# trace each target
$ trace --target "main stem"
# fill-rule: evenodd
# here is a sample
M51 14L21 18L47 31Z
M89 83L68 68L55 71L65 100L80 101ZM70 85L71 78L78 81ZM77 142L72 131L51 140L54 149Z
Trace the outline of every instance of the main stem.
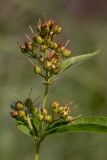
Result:
M48 78L45 79L46 83L44 84L45 86L45 91L42 102L42 108L45 108L46 101L48 93L49 86L48 82Z
M39 160L39 151L40 143L36 142L35 145L35 159L33 160Z

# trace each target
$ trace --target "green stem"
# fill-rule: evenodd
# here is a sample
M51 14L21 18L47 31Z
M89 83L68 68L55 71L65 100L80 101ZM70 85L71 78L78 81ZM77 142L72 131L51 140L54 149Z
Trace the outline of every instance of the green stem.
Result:
M39 160L39 150L40 144L41 143L37 142L35 144L35 159L33 160Z
M46 102L48 93L49 85L50 84L45 84L45 91L42 102L42 106L44 109ZM47 82L48 82L48 81L47 80Z

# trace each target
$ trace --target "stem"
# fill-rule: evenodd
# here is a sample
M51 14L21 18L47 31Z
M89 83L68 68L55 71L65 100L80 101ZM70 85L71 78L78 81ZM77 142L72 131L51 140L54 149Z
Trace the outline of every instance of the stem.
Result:
M45 84L45 91L42 102L42 106L44 109L46 101L48 93L49 85L50 84ZM47 80L47 82L48 82L48 81Z
M39 160L39 150L40 144L41 143L37 142L35 144L35 156L34 160Z

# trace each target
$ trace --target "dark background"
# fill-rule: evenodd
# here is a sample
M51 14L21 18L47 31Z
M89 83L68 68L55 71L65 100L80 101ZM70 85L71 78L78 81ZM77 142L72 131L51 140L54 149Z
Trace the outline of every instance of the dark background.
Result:
M32 97L35 97L43 93L43 87L40 82L41 79L34 75L31 65L27 59L21 54L16 41L21 41L23 38L25 33L29 33L29 25L32 25L34 29L39 18L43 18L44 13L45 11L46 18L51 18L57 21L63 28L62 40L65 44L68 39L70 39L70 47L72 48L74 55L84 54L99 49L101 50L101 54L89 61L69 70L63 74L61 78L51 89L49 99L57 99L61 101L73 100L78 107L72 110L72 114L75 115L82 114L83 116L98 115L107 115L107 68L107 21L107 0L91 0L89 1L83 0L15 0L0 0L0 160L33 160L34 150L31 139L21 133L16 129L14 121L10 118L9 113L10 109L9 107L14 95L18 95L22 100L27 96L31 88L33 88ZM107 160L107 135L100 135L84 133L74 133L72 134L64 134L52 135L45 139L41 146L40 155L41 160L87 160Z

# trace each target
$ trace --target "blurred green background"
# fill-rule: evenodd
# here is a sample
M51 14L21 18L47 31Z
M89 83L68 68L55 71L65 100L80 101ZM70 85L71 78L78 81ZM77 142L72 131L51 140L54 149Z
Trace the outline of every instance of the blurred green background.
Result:
M69 70L63 74L61 78L50 90L49 100L53 99L57 99L61 101L74 100L77 107L71 111L73 115L83 114L83 116L98 115L102 115L107 116L107 82L107 56L106 52L107 40L107 1L93 0L88 1L84 0L13 0L0 0L0 160L33 160L34 150L31 139L21 133L16 129L14 121L10 118L9 113L10 109L9 107L14 95L16 95L23 99L27 96L31 88L33 88L32 97L35 97L43 93L43 88L38 77L34 75L31 65L27 59L21 54L16 41L21 41L23 38L25 33L29 33L29 25L32 25L35 29L35 24L39 18L42 18L45 11L46 18L51 18L57 21L63 28L62 40L65 44L68 39L70 39L70 45L75 55L83 54L94 51L97 49L101 49L101 54L89 61ZM61 134L48 136L41 145L40 156L41 160L91 160L107 160L107 135L100 135L84 133L74 133L72 134Z

